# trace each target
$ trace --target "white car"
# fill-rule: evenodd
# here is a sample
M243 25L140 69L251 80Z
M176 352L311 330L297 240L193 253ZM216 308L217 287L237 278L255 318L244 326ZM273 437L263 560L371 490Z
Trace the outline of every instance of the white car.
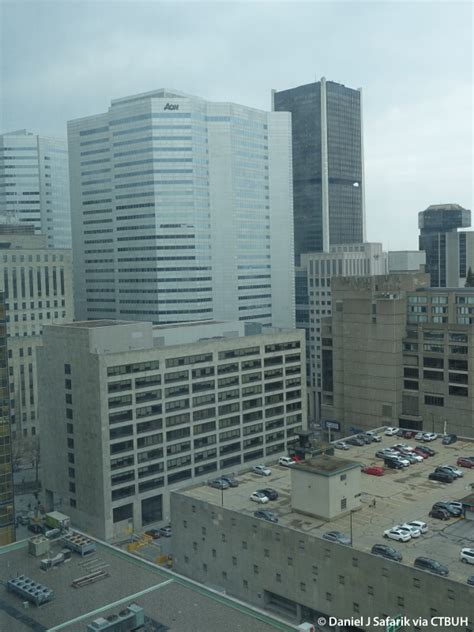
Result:
M264 476L270 476L271 474L271 470L267 467L264 465L255 465L252 470L255 473Z
M385 530L383 534L385 538L388 538L403 542L406 542L410 540L412 536L408 530L404 530L397 528L392 528L392 529Z
M416 520L414 520L404 524L404 526L410 526L414 527L419 530L422 534L426 533L428 530L428 526L425 522Z
M474 564L474 549L472 548L463 548L460 553L460 560L465 563L472 564Z
M418 441L423 439L423 434L425 433L421 432L419 432L415 435L414 439Z
M289 467L293 466L295 463L292 458L287 456L282 456L284 457L280 457L278 461L278 464L282 466Z
M394 445L394 448L401 448L407 451L413 452L414 448L406 444L400 443Z
M388 436L393 436L397 434L398 430L397 428L389 427L387 427L384 434Z
M421 531L416 527L412 526L408 523L404 523L400 525L397 525L393 528L408 532L411 536L411 537L416 538L420 537L421 533Z
M264 504L269 502L269 498L263 493L258 491L256 491L251 494L250 499L251 500L260 504Z
M381 442L381 437L374 431L368 431L364 434L366 434L370 436L377 442Z
M438 436L436 433L428 432L426 434L425 432L422 436L423 441L427 441L427 442L431 441L436 440Z
M335 449L348 450L350 449L350 447L346 442L342 441L338 441L333 444Z

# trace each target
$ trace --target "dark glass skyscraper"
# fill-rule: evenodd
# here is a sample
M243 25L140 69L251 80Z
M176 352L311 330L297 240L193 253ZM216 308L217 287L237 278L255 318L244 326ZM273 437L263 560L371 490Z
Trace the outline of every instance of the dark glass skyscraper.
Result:
M466 246L466 238L469 234L468 242L472 240L471 233L457 232L458 228L466 228L471 226L471 211L457 204L439 204L433 205L418 213L418 222L420 231L419 238L419 249L426 252L426 272L430 273L432 287L458 287L460 280L466 276L470 259Z
M321 81L278 92L273 91L273 110L278 111L288 111L292 113L293 177L295 256L297 265L303 252L329 251L330 244L363 243L365 230L364 209L364 182L361 101L361 91L348 88L343 85L327 81L322 77Z

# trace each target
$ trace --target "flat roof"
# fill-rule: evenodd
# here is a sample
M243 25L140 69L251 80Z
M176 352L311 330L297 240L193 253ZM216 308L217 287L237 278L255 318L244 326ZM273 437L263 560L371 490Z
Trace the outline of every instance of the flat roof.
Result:
M336 457L336 456L319 455L308 459L303 462L296 463L292 468L294 470L298 470L310 472L313 474L321 475L327 477L338 474L343 471L360 467L360 463L355 461Z
M369 553L375 543L391 544L403 554L403 563L411 567L416 557L422 556L435 559L448 566L450 579L465 584L468 576L473 575L472 566L460 563L459 554L462 547L473 547L473 521L455 518L445 521L433 519L428 516L433 504L438 501L462 499L474 483L474 469L463 469L464 477L447 484L429 480L428 476L436 466L449 464L455 465L458 457L473 454L474 442L467 440L460 440L448 446L443 446L439 440L425 444L437 451L436 455L401 470L387 469L383 477L361 474L361 509L352 512L353 548ZM239 487L223 490L223 508L249 516L262 507L248 499L254 490L271 487L278 492L279 498L266 504L264 508L275 512L279 518L279 525L320 538L325 532L335 530L350 535L351 516L346 515L327 521L294 511L291 505L291 470L302 467L301 463L287 468L277 465L277 458L266 462L272 471L271 476L263 477L248 471L237 476L240 483ZM375 451L403 442L413 447L421 442L382 435L382 442L361 446L352 446L344 454L363 465L383 465L383 461L375 456ZM382 533L395 525L419 519L428 524L428 532L406 543L385 539ZM219 507L222 503L222 491L202 484L177 492ZM337 461L346 460L336 456Z
M32 604L25 609L21 597L7 590L4 584L0 590L0 630L11 630L17 632L55 632L62 630L69 632L84 632L90 622L98 618L118 613L132 603L143 606L147 620L147 630L160 632L190 630L215 630L224 629L228 632L243 632L247 630L258 632L291 631L294 627L274 617L149 562L110 545L98 542L96 552L83 557L73 552L70 561L47 571L40 570L40 560L48 555L36 557L28 553L28 540L0 548L0 582L5 583L9 578L23 574L55 591L53 600L38 607ZM72 581L87 574L90 570L103 567L109 577L77 589L71 586ZM62 549L60 542L52 542L50 558Z
M93 320L77 321L66 323L61 324L61 326L90 329L89 328L107 327L118 325L132 324L136 324L138 321L113 320L109 319L105 319L103 320Z

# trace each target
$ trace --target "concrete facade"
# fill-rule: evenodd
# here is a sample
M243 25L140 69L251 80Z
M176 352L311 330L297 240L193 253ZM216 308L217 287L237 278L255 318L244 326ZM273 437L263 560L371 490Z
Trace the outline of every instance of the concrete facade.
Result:
M159 324L212 319L251 321L278 327L294 327L293 211L292 183L291 124L289 113L271 113L231 103L216 103L178 92L161 89L149 93L113 100L107 113L71 121L68 125L72 205L73 209L76 312L79 319L111 318L153 322Z
M321 321L332 314L332 294L331 285L334 278L340 276L369 276L386 274L388 270L387 253L383 252L381 243L362 243L360 244L341 244L331 246L329 252L301 254L301 265L296 268L296 315L297 327L306 330L306 346L308 386L308 407L310 420L319 420L321 411L322 362L321 355Z
M409 275L393 275L368 281L361 279L340 279L333 286L336 309L331 320L325 323L323 394L323 409L326 416L341 421L346 435L352 427L367 429L382 424L442 433L446 431L466 437L474 437L474 386L471 368L474 364L473 330L474 318L474 291L470 289L427 288L426 275Z
M341 528L339 524L317 520L301 515L289 506L287 485L274 479L272 473L271 486L277 488L283 500L277 500L279 523L275 524L255 517L250 502L239 499L233 502L229 491L224 508L202 487L171 493L171 510L175 551L174 566L178 572L250 603L277 613L295 623L307 621L318 625L318 618L364 619L358 628L375 632L384 628L366 622L378 617L386 619L401 613L410 619L419 618L428 620L436 616L464 618L458 625L439 625L447 632L471 632L474 624L473 588L458 576L445 578L413 568L413 561L395 562L373 555L362 534L372 530L371 521L379 521L384 525L395 517L386 514L376 519L375 510L368 505L354 514L356 540L352 546L329 542L321 537L322 532ZM403 548L403 557L423 555L415 550L424 543L418 541L410 550ZM383 542L381 527L371 542ZM457 560L451 562L465 575L465 566ZM404 545L392 543L399 551ZM393 490L401 484L393 482ZM412 626L401 629L418 629Z
M10 408L13 440L33 436L39 432L37 407L38 397L38 384L36 360L36 352L42 343L42 331L44 325L69 321L73 319L72 259L70 250L48 248L47 236L33 234L33 227L27 226L0 225L0 286L4 289L5 297L9 366Z
M294 511L327 520L349 513L360 508L361 485L360 480L360 465L347 460L324 456L319 456L304 461L304 463L298 463L291 467L291 505Z
M48 248L71 249L71 222L68 169L68 153L66 140L40 136L24 130L19 130L0 135L0 174L5 187L0 190L0 222L33 226L36 233L46 235Z
M406 250L402 251L388 251L388 273L407 272L416 272L420 271L420 268L426 264L426 253L423 251L413 251Z
M294 439L296 432L306 427L304 333L296 330L243 337L240 323L214 324L197 323L181 327L186 344L164 346L168 334L163 327L153 328L152 324L115 321L89 321L45 328L44 343L37 356L41 373L40 400L41 438L46 507L65 511L80 528L107 540L126 537L131 531L169 520L169 492L193 481L214 478L221 472L234 472L286 452L287 442ZM178 328L172 327L169 340L173 342ZM195 338L191 343L188 329L195 328Z

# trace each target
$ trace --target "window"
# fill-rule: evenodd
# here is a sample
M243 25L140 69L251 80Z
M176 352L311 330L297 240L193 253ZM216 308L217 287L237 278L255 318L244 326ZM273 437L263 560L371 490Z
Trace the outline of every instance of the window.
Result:
M367 588L367 593L368 595L372 595L373 597L374 593L374 589L372 585L371 587L370 584Z
M430 395L426 394L424 397L424 401L425 405L435 406L442 407L444 406L444 397L442 396L434 395Z
M326 600L329 602L333 601L332 600L332 594L328 592L326 592Z
M341 585L345 585L345 576L341 575L339 575L339 584Z
M341 511L346 509L347 507L347 500L346 498L342 498L340 502Z

